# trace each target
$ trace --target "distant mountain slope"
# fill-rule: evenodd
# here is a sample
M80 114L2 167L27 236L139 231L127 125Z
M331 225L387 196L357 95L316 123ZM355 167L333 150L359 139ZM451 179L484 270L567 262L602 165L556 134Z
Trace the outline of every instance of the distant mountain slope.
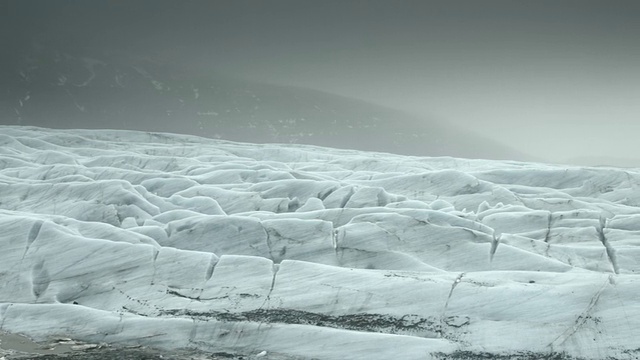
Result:
M28 56L16 56L9 66L3 66L0 102L0 125L31 125L55 128L109 128L181 133L239 141L267 143L298 143L415 155L530 160L530 158L509 148L466 131L431 120L421 119L402 112L357 100L308 89L253 83L214 74L196 74L148 59L124 54L93 53L85 56L75 56L62 52L41 49Z

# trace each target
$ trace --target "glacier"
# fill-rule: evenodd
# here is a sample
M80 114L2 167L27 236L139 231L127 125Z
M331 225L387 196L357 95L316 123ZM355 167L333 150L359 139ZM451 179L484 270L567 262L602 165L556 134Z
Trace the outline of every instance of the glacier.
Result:
M473 160L447 157L419 157L298 145L240 143L183 135L116 130L59 130L0 125L0 333L21 335L43 345L61 337L84 343L122 347L138 345L166 351L184 349L233 357L276 359L540 359L636 359L640 354L640 280L640 172L636 169L582 167L508 161ZM0 356L19 356L0 342Z

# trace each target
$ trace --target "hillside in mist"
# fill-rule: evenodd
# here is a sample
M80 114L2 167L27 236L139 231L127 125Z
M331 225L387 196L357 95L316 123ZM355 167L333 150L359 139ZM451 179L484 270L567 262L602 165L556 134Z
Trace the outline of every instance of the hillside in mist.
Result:
M81 56L42 47L36 47L27 54L14 54L9 64L3 67L0 101L0 125L31 125L54 128L108 128L180 133L238 141L265 143L296 143L417 155L526 160L531 159L514 150L461 129L430 119L422 119L403 112L358 100L309 89L264 84L235 79L216 73L205 74L165 63L149 57L141 57L122 52L86 51Z

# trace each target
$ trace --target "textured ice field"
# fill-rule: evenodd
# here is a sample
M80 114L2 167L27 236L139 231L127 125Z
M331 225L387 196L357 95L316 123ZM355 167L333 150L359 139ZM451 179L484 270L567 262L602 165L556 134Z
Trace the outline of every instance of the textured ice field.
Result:
M209 352L289 359L470 359L482 357L532 359L550 356L560 359L636 359L640 354L640 172L632 169L589 168L497 161L413 157L292 145L253 145L166 134L119 131L58 131L36 128L0 127L0 331L26 335L38 341L62 336L88 342L121 345L141 344L166 349L192 348Z

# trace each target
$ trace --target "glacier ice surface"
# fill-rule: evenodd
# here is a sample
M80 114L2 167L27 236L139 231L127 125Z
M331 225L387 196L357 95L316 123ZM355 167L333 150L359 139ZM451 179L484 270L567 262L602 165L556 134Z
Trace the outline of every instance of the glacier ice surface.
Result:
M177 135L138 132L0 127L0 330L44 341L63 336L90 343L148 346L163 349L191 349L232 354L260 354L266 358L375 359L480 358L484 356L534 358L553 356L569 359L633 359L640 355L640 341L635 334L640 327L640 174L636 169L593 168L501 161L414 157L295 145L255 145Z

